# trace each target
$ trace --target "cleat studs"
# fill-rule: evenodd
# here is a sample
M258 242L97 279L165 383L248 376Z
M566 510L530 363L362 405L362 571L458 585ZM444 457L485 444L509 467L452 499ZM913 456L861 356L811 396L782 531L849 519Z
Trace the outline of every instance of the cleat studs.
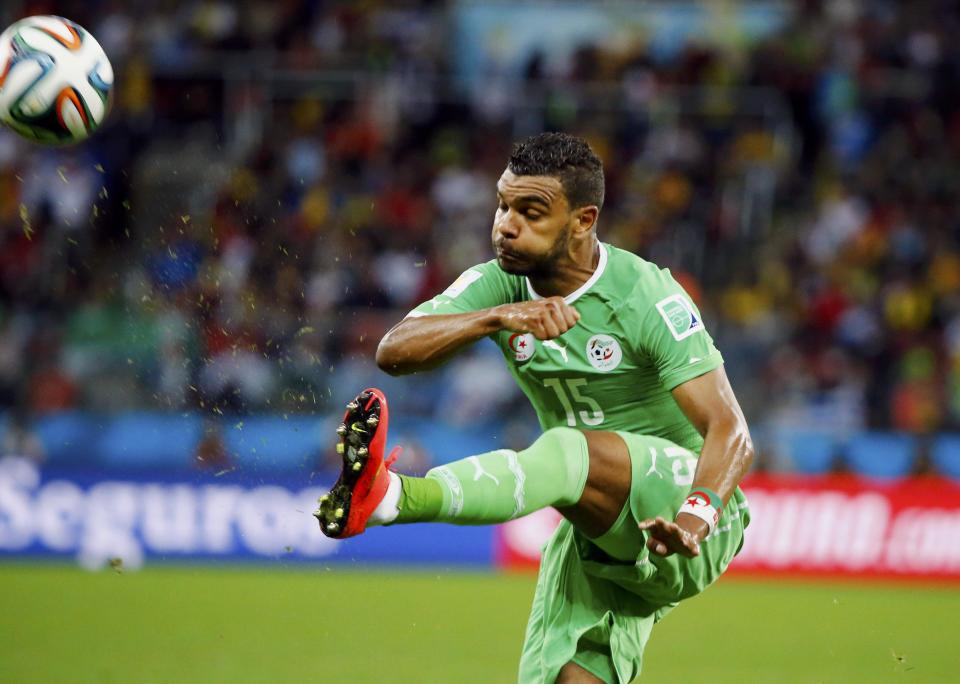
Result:
M338 520L342 518L344 514L344 512L343 508L337 508L334 512L334 517Z
M339 442L336 446L336 452L339 454L343 454L345 449L344 444Z
M326 528L328 532L334 533L338 532L340 528L339 524L334 522L331 522L327 524Z
M359 406L358 402L354 400L354 401L349 402L346 406L347 410L349 411L353 411L358 410Z
M358 471L362 469L362 462L358 461L353 464L352 469L354 472Z
M376 426L379 422L379 418L376 416L371 416L367 418L366 423L368 426L372 427Z
M336 431L339 436L343 436L346 435L347 431L347 426L344 424L342 424L337 427Z
M329 494L325 494L320 497L318 501L321 504L326 503L329 499L330 498Z
M357 451L357 456L359 457L363 457L367 455L368 451L367 447L363 446L361 446Z

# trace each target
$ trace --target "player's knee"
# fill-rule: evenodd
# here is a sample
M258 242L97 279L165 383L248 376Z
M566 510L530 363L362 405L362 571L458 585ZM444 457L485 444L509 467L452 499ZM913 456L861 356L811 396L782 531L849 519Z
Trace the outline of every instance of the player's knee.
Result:
M584 439L582 432L576 429L567 427L554 427L548 429L541 434L536 441L539 442L543 441L547 442L558 443L556 444Z
M589 470L589 454L585 436L581 431L567 427L554 427L544 432L526 451L541 456L557 466L555 474L556 480L565 482L564 495L557 505L573 505L578 501L585 485L587 474Z
M579 458L587 453L586 439L581 431L567 427L555 427L547 430L535 441L531 448L536 447L549 452L555 456Z

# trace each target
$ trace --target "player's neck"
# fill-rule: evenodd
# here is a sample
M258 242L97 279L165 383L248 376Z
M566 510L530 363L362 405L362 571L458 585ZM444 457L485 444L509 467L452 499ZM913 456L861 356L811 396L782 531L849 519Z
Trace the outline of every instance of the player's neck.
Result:
M595 236L576 245L572 245L571 251L557 263L554 273L547 276L530 277L529 280L537 294L543 297L559 296L564 297L573 293L589 280L598 266L601 246L599 240Z

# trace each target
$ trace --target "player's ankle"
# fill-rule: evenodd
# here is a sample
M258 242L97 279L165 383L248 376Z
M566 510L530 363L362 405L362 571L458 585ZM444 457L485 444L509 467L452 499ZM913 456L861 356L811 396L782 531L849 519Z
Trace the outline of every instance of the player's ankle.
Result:
M367 522L367 527L389 524L395 520L399 513L398 505L402 490L401 480L394 472L387 471L390 481L386 493L371 515Z

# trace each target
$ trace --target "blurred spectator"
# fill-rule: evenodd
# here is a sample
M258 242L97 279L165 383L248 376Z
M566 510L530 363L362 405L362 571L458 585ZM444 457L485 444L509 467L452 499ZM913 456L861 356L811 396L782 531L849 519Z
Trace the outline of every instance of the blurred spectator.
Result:
M5 432L0 443L0 458L7 457L17 457L27 459L38 465L42 464L46 457L45 451L39 438L33 430L27 413L20 409L15 409L9 413Z
M196 447L193 463L197 469L210 471L215 473L224 471L233 468L232 461L225 445L220 422L210 418L206 418L203 423L201 438Z

